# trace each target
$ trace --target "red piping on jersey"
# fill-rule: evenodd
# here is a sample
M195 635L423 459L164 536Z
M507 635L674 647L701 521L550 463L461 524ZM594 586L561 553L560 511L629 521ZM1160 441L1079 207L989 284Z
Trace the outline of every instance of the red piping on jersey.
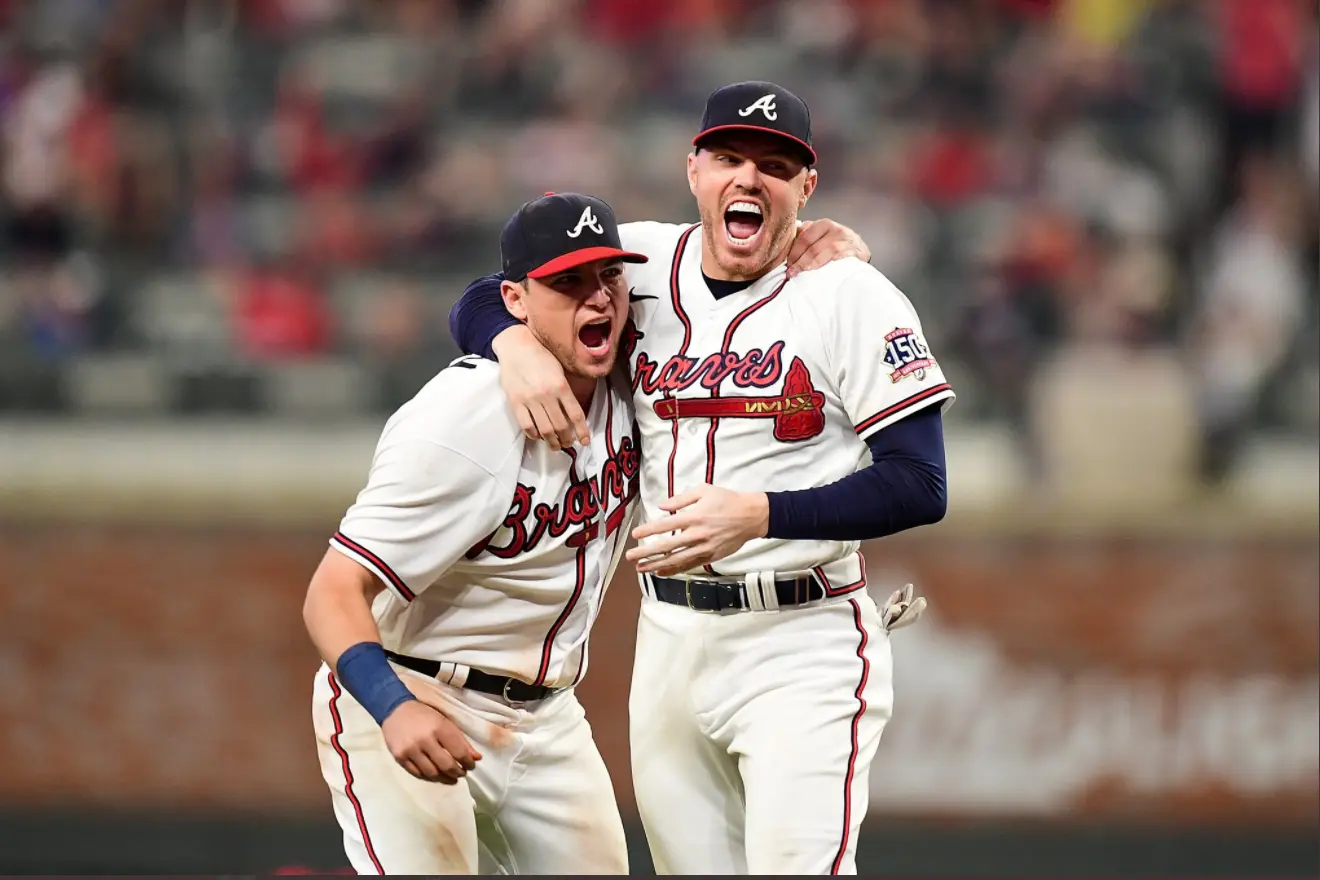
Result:
M859 705L852 719L850 752L844 786L843 797L843 825L839 847L830 871L831 876L838 874L848 849L852 820L851 810L852 804L851 790L853 785L859 748L859 726L861 718L867 707L863 694L869 675L869 662L864 653L868 640L867 634L862 621L860 606L856 600L850 599L849 603L852 607L855 626L860 638L856 654L862 663L861 678L854 693Z
M544 641L540 665L536 679L532 683L536 685L543 685L548 671L549 665L555 638L574 608L582 593L585 579L586 559L587 546L585 544L577 549L575 560L576 566L576 574L574 591L570 599L549 631Z
M613 393L607 394L606 438L607 457L613 458L615 452L613 438ZM607 389L612 391L612 389L608 389L608 379L607 381Z
M332 691L329 707L334 729L330 739L331 745L340 758L345 780L345 793L354 810L358 826L363 838L366 851L378 873L382 875L386 874L379 860L367 829L362 806L353 790L353 777L350 767L349 757L339 741L344 729L337 704L342 692L333 673L328 673L328 681Z
M786 277L771 293L746 308L733 319L726 330L721 347L721 356L727 358L734 334L742 322L753 313L776 297L790 280ZM705 482L711 485L714 481L715 449L714 438L720 422L720 418L712 418L707 437L707 465ZM711 399L719 398L719 388L717 384L711 391Z
M582 649L582 653L577 672L573 680L572 685L577 685L580 681L586 668L589 640L583 643Z
M331 539L370 562L378 571L395 589L401 597L410 602L415 599L415 595L399 575L378 556L363 546L344 535L341 531L337 531Z
M789 279L785 278L771 293L746 308L732 320L726 330L721 347L721 356L727 357L729 348L732 343L732 337L743 320L777 296ZM706 442L707 462L705 480L706 484L713 484L716 448L714 441L720 418L711 418ZM712 575L720 575L711 564L705 564L704 569ZM717 384L711 391L711 400L719 398L719 388ZM674 437L677 437L679 420L676 416L673 422ZM672 494L672 476L671 478L671 496Z
M613 439L613 397L611 393L607 398L606 434L606 447L608 457L613 458L615 451ZM606 517L606 536L612 534L622 522L629 501L626 497L615 510ZM578 684L582 677L587 664L587 656L589 648L589 640L583 642L581 655L578 668L572 683L574 685ZM586 541L593 540L599 531L599 523L593 522L586 530ZM601 492L602 500L606 492L602 488ZM604 500L601 505L604 512Z
M585 577L587 542L578 547L575 556L575 584L573 593L549 631L543 643L542 654L537 676L531 684L542 685L547 675L555 638L577 603L583 591ZM562 450L570 456L570 481L576 479L576 452L569 447Z
M691 322L682 307L678 283L681 260L691 234L701 225L697 224L688 228L679 238L672 261L670 281L671 302L677 316L684 326L683 340L678 352L679 356L686 357L686 351L691 339ZM672 442L667 471L668 477L668 498L674 496L674 467L679 435L679 425L676 419L672 425ZM667 398L671 395L667 389L663 394Z
M859 551L856 555L859 562L860 578L852 583L837 588L832 586L824 571L822 566L816 566L811 570L819 577L827 597L835 597L849 593L866 586L867 580L864 556Z
M867 418L855 426L855 431L859 434L909 407L935 396L951 390L951 386L947 382L920 391L897 403L890 406Z

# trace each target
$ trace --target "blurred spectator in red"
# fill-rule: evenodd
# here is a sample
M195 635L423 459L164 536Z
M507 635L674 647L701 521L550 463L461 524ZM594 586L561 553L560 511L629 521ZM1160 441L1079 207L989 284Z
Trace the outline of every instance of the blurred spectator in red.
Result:
M328 302L312 272L296 263L280 261L253 269L237 278L234 294L235 337L242 353L256 360L275 361L324 354L330 347L333 324Z
M948 114L947 123L918 135L912 146L910 164L911 184L914 195L936 209L952 209L986 193L995 178L993 146L985 130L974 122L970 111L956 111Z
M1218 56L1224 162L1219 205L1224 208L1234 197L1234 183L1240 179L1240 166L1248 151L1278 149L1301 91L1307 42L1314 34L1315 20L1306 0L1217 0Z
M308 81L297 73L296 68L288 67L281 83L272 122L277 157L282 173L296 191L305 194L324 189L348 189L360 183L361 173L359 157L350 139L335 137L327 127L322 98Z

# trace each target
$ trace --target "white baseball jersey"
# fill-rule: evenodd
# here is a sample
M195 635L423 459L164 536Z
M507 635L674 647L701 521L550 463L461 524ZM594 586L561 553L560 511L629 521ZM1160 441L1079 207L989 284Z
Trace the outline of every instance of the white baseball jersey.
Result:
M396 652L446 663L441 679L460 686L465 666L555 688L577 683L587 667L587 637L630 530L639 466L636 424L626 390L617 379L599 381L587 414L592 438L589 447L553 451L544 443L526 444L498 383L498 364L473 357L458 359L429 382L388 420L376 448L367 484L344 517L330 545L369 569L387 586L372 606L384 646Z
M650 263L628 267L634 329L625 337L624 348L646 454L642 470L642 498L647 520L665 516L656 503L705 482L741 491L779 491L811 488L835 481L869 464L867 437L921 407L952 404L954 393L925 342L918 317L909 300L873 266L849 257L788 280L782 264L746 289L716 300L701 275L701 227L642 222L620 226L624 247L650 256ZM752 572L799 572L816 569L837 592L864 582L855 542L757 539L706 570L706 574L743 575Z

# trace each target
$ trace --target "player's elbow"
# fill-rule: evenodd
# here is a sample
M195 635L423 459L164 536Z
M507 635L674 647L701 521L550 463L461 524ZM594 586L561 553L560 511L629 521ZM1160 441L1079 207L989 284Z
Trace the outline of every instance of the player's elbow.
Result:
M943 520L948 512L948 500L945 482L941 479L938 483L938 487L934 489L928 507L925 525L933 525Z
M917 506L916 522L912 525L917 527L937 524L945 518L948 509L947 482L942 468L930 468L924 475L923 483L925 490L922 503Z

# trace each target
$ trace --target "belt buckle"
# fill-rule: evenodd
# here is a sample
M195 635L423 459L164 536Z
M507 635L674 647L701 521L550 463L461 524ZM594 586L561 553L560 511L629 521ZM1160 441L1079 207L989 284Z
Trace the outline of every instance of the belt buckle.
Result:
M693 605L691 595L691 589L694 579L689 578L684 579L685 591L685 603L688 608L698 613L709 614L718 614L720 610L719 606L718 585L715 585L716 593L715 600L716 608L712 609L698 608Z
M501 695L505 702L511 705L517 704L520 705L527 701L513 699L509 694L509 690L516 680L511 677L507 677L501 691Z

